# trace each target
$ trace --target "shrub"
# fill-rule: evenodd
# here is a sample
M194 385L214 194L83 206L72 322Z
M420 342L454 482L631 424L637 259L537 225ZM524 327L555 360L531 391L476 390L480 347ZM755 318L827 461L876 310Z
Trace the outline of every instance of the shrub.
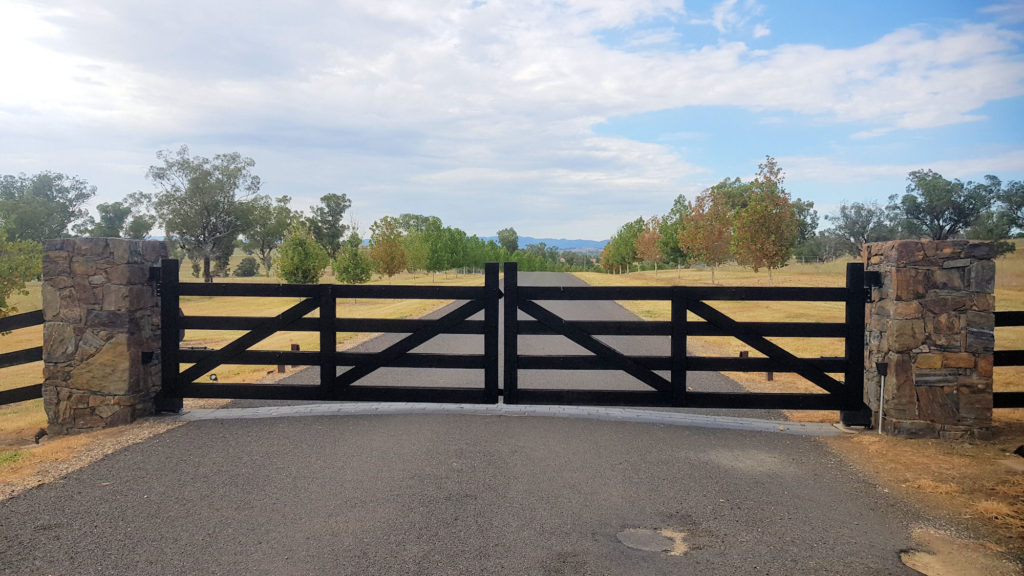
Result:
M241 260L233 272L233 276L240 277L251 277L256 276L259 270L259 264L255 257L247 256Z
M308 284L317 283L320 277L330 260L328 254L316 241L307 229L300 225L296 225L290 230L279 248L276 263L278 273L287 283Z

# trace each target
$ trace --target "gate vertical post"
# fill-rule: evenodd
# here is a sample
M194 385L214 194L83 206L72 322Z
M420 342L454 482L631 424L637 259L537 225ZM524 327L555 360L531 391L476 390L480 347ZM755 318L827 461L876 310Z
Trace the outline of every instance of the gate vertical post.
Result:
M846 396L844 403L847 408L840 411L840 419L843 424L849 426L871 426L871 412L864 400L865 327L866 291L864 284L864 263L847 263L846 283L845 322L846 326L845 349L846 370L844 379Z
M686 363L687 345L687 307L684 287L673 287L671 301L671 363L672 405L677 406L686 406L686 387L687 367Z
M337 346L336 317L336 298L331 284L319 284L320 300L319 311L320 367L320 392L325 398L330 395L337 377L336 350Z
M498 263L485 263L485 299L484 322L485 327L484 340L485 382L484 403L497 404L499 399L499 371L498 336L499 314L498 301L500 297L498 271Z
M516 404L518 400L518 287L517 262L505 262L504 269L504 404Z
M183 409L183 400L178 391L178 384L180 367L179 362L179 351L180 341L184 331L179 318L180 303L179 282L179 272L180 262L176 259L162 259L160 273L161 379L161 388L154 397L154 411L179 412Z

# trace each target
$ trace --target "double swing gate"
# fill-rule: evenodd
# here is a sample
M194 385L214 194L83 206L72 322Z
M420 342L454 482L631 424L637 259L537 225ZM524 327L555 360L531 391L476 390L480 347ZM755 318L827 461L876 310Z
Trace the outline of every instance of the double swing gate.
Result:
M173 401L182 397L484 403L529 404L563 404L840 410L848 424L862 420L867 413L863 400L864 315L867 295L862 264L848 263L846 288L687 287L557 287L519 286L516 263L505 263L503 291L499 284L498 264L486 264L484 287L348 285L302 285L178 283L178 261L164 260L160 276L162 337L163 398ZM819 393L767 393L692 391L687 386L687 374L696 371L796 373L823 390ZM845 306L845 322L740 322L717 309L711 302L734 301L786 301L798 307L808 302L840 302ZM550 310L545 301L664 300L671 305L671 321L566 320ZM337 300L343 298L455 300L454 309L435 319L398 320L336 317ZM621 370L646 386L641 390L617 390L520 388L518 375L525 370ZM296 303L275 317L181 316L179 302L181 296L298 298ZM200 378L222 364L319 366L319 383L302 385L204 382ZM427 387L388 381L386 385L364 385L358 381L381 368L474 369L484 372L480 387ZM764 355L752 358L694 356L686 353L689 336L732 336ZM844 356L799 358L768 339L779 337L843 339ZM279 331L318 331L319 351L250 350L252 346ZM519 352L520 340L535 335L561 335L587 351L587 355L527 355ZM378 352L337 352L338 332L397 333L406 335ZM482 346L478 354L423 353L414 350L441 334L482 334ZM180 349L179 342L183 330L229 330L246 332L219 350ZM667 356L624 354L601 337L640 336L667 338L671 346ZM499 354L499 324L503 324L503 360ZM499 301L503 298L504 320L499 321ZM499 369L503 363L503 383L499 383ZM701 319L691 322L688 313Z

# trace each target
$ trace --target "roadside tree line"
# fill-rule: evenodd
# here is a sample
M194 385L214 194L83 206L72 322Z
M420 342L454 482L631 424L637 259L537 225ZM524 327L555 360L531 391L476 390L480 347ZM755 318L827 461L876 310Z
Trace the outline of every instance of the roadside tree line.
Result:
M273 197L260 193L262 183L255 171L255 161L234 151L209 158L192 154L186 145L176 150L160 150L145 176L154 184L154 192L134 191L118 201L97 204L94 217L87 208L97 189L82 178L54 172L0 176L0 317L15 312L8 303L12 294L25 292L25 282L41 276L42 240L75 236L145 238L159 225L175 256L190 259L193 275L211 283L214 277L230 274L229 261L236 248L248 254L232 271L237 276L269 275L273 268L287 282L316 282L328 265L341 282L366 282L374 271L389 277L402 270L436 274L451 269L481 269L484 262L517 260L523 270L559 270L582 269L593 266L589 257L540 244L519 248L516 232L511 227L498 232L499 242L487 241L441 223L440 217L411 214L382 218L371 225L368 245L344 216L352 204L346 194L325 194L306 212L292 208L290 196Z
M932 170L910 171L904 195L891 195L885 207L875 203L842 203L838 211L823 218L829 226L819 231L820 220L813 202L792 198L784 187L785 175L773 157L767 156L754 179L747 183L738 178L727 178L702 192L691 202L680 194L667 214L646 219L642 217L622 225L605 247L600 260L604 272L620 273L635 269L702 264L714 272L720 265L733 261L752 270L768 269L770 285L772 271L787 265L792 259L824 261L846 256L859 256L864 243L926 237L938 240L961 238L995 241L1001 252L1012 251L1015 245L1006 239L1024 232L1024 184L1015 180L1004 184L996 176L986 176L983 183L948 180Z

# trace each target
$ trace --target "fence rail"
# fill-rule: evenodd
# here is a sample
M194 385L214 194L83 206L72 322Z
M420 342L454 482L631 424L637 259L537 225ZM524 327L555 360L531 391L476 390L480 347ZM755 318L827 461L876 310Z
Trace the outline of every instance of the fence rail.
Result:
M42 346L32 347L0 354L0 369L36 362L42 361ZM43 314L41 310L0 318L0 334L14 330L36 326L43 324ZM0 405L15 403L42 397L42 383L7 390L0 391Z
M1024 407L1024 392L993 392L993 408L1013 408ZM1024 366L1024 350L995 350L993 357L993 366ZM996 311L995 316L995 327L1015 327L1024 326L1024 311Z

